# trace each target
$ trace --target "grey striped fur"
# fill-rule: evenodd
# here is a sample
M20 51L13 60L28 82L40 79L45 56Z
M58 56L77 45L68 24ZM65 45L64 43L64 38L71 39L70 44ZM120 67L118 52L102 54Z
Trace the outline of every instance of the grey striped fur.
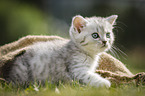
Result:
M89 86L101 87L105 86L106 88L110 87L111 83L106 79L102 77L98 74L94 72L98 65L99 54L100 54L105 51L109 50L114 40L114 36L112 32L113 26L109 20L109 19L97 17L90 18L86 18L86 19L81 16L75 16L72 21L72 25L70 28L70 35L71 39L69 40L56 40L45 42L39 42L34 44L28 48L25 53L15 59L12 67L6 79L14 84L25 84L31 82L37 81L46 82L46 81L54 83L61 81L67 82L71 82L73 80L77 80L82 82L83 83L91 85ZM94 40L91 36L92 33L97 31L100 35L100 39L98 39ZM110 34L112 34L110 39L106 39L105 35L103 34L107 34L105 30L109 30ZM80 27L79 31L78 33L76 28L78 23L83 22L84 25ZM107 44L106 46L102 48L102 41L100 40L107 40ZM76 18L81 20L82 21L75 21ZM110 15L110 18L114 18L115 21L117 17L111 17Z

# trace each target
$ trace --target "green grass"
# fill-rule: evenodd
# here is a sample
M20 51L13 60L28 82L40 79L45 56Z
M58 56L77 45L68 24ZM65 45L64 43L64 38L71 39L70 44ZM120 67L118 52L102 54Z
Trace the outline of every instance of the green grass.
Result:
M0 83L0 96L145 96L145 86L141 86L137 87L136 86L135 84L123 85L121 85L116 87L112 86L108 89L104 88L95 88L84 85L80 85L79 83L75 82L72 83L72 85L68 84L64 84L60 83L58 85L50 84L46 82L47 83L43 86L36 84L28 86L30 87L24 88L20 86L16 88L12 87L12 85L11 84L7 85L9 84ZM144 72L144 66L141 67L143 67L142 69L138 67L133 67L136 65L132 63L132 65L127 66L131 72L133 72L135 74L139 72ZM59 90L59 94L57 90L57 88ZM126 63L129 64L131 63Z
M132 84L126 85L122 85L115 87L113 86L108 89L104 88L95 88L83 85L78 84L80 83L74 82L73 81L72 85L68 84L64 84L60 83L57 85L47 83L43 86L36 84L28 86L30 87L24 88L20 86L16 88L14 86L13 88L11 84L7 85L9 84L0 83L0 96L145 96L145 86L142 86L136 87L136 85ZM141 72L145 72L144 69L145 71L144 63L144 59L141 59L140 62L141 62L140 65L141 67L137 66L140 64L135 62L138 62L138 58L137 60L133 59L129 59L124 63L127 64L127 68L129 68L129 70L135 74ZM59 94L57 90L57 88L59 90Z
M113 86L108 89L104 88L95 88L83 85L78 84L80 83L75 82L74 81L72 85L68 84L65 84L59 83L59 85L56 85L47 83L43 86L35 84L36 85L30 85L29 87L25 88L24 88L20 86L16 88L12 87L12 86L10 83L9 85L7 84L0 83L0 96L145 96L145 86L142 86L136 87L136 85L132 84L124 85L126 84L115 87ZM137 58L133 58L130 56L129 56L130 58L125 61L121 60L124 62L131 72L135 74L141 72L145 72L145 68L144 66L145 62L143 57L139 59ZM134 55L136 56L134 57L140 57L138 56ZM59 90L59 94L58 92L57 90Z
M132 84L128 85L121 85L117 87L112 87L108 89L104 88L95 88L84 85L81 85L74 81L72 85L68 84L65 84L59 83L59 85L49 84L47 83L43 86L35 84L30 86L26 88L20 87L15 88L10 85L12 84L0 84L0 96L145 96L145 87L136 87L136 86ZM59 89L59 93L58 91Z

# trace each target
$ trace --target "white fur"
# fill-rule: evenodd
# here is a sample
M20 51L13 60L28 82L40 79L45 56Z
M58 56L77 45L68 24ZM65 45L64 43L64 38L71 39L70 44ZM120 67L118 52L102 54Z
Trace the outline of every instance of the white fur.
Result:
M96 68L100 65L98 65L99 54L102 52L106 51L110 49L112 44L113 44L114 38L113 31L112 33L113 26L117 17L117 15L113 15L111 16L106 18L96 17L88 18L84 18L81 16L77 16L72 19L75 20L75 18L81 18L81 20L85 20L82 22L87 22L82 24L85 24L81 26L84 26L80 28L81 32L77 32L77 30L74 30L74 26L75 27L73 22L72 20L72 25L70 29L70 35L72 40L85 52L90 56L91 56L91 59L87 58L87 59L84 65L90 64L90 66L89 68L84 66L84 67L77 69L74 70L75 75L78 76L79 79L83 79L83 82L92 85L90 86L104 87L102 86L109 87L111 86L111 83L107 80L101 77L99 74L95 73L94 73ZM92 32L93 33L96 32L99 34L100 38L98 38L94 40L91 36ZM102 44L102 41L107 41L107 47L103 48L101 48ZM110 38L106 38L106 33L110 32ZM84 37L86 37L84 42L80 44ZM87 75L83 78L80 77L83 75L85 74ZM81 72L76 72L79 70L81 70ZM91 78L91 80L86 79L88 78ZM82 46L86 44L89 44L85 46ZM80 58L81 56L77 57ZM84 56L83 58L85 58Z
M106 51L110 49L112 44L114 40L114 36L112 31L113 27L113 25L117 17L113 16L106 18L96 17L88 18L84 18L81 16L75 16L72 21L72 24L70 28L70 34L71 40L55 40L46 42L42 42L36 43L29 47L25 54L19 57L15 60L14 65L10 73L10 79L13 79L15 83L16 82L23 83L29 81L31 75L31 79L44 81L47 80L51 79L51 81L57 82L60 80L69 80L71 81L72 79L79 80L86 84L97 87L107 87L107 88L111 86L111 83L106 79L100 76L99 74L95 73L96 68L100 65L98 65L99 56L101 53ZM94 32L99 34L99 38L95 39L91 36ZM107 38L105 34L109 32L110 34L110 38ZM107 41L106 46L101 42L103 41ZM31 74L27 73L30 71Z

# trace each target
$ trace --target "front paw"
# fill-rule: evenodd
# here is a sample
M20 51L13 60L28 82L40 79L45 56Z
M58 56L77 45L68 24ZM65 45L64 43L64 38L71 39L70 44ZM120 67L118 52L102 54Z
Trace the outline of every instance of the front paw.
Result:
M109 88L111 85L110 81L105 79L102 79L102 81L101 79L99 83L98 81L97 87L104 87Z

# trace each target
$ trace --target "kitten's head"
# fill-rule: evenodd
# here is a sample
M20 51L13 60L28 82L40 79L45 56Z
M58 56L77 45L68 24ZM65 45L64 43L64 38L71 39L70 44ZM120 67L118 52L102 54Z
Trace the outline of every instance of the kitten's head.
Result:
M74 42L81 48L85 50L86 51L94 53L98 52L96 53L98 53L106 51L111 48L111 46L113 43L114 39L114 35L112 31L113 30L113 26L118 16L117 15L113 15L105 18L99 17L83 18L82 16L78 15L74 17L73 16L72 23L72 24L70 28L70 36L73 41Z

